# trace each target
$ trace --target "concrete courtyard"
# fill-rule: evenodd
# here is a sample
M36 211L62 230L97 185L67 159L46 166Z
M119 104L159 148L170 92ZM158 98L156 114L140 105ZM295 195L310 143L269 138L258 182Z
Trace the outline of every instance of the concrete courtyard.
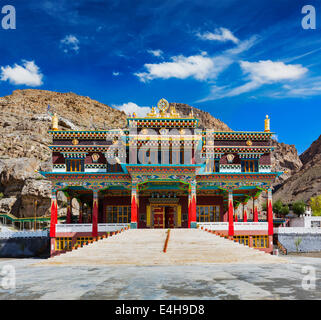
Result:
M0 300L13 299L128 299L132 300L139 299L321 299L321 258L299 257L293 257L287 256L289 263L257 264L233 264L227 263L178 266L167 266L163 265L149 266L46 266L38 264L39 260L29 259L0 259L0 275L5 265L11 265L15 268L16 278L16 289L5 289L0 285ZM316 276L314 289L306 290L302 287L302 282L307 275L303 272L306 267L312 267Z

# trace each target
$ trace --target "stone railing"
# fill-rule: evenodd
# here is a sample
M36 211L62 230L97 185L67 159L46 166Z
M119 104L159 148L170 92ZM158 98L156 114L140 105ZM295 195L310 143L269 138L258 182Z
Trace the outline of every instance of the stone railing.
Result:
M56 227L56 232L59 233L75 233L79 232L88 233L92 232L92 224L57 224ZM103 224L98 224L98 232L110 232L120 230L129 226L129 224L127 223L107 223Z
M314 228L296 227L281 227L277 228L274 228L274 233L277 234L321 234L321 228Z
M214 230L221 231L228 230L228 222L198 222L197 224L199 228L203 227L203 229Z
M245 230L248 231L262 231L260 230L267 231L268 229L268 223L266 222L234 222L234 230L237 231ZM222 231L224 230L228 230L228 227L229 223L227 222L201 222L196 224L200 227L199 228L203 227L203 229Z
M234 222L234 230L237 231L241 230L258 231L267 231L268 229L268 223L266 222Z
M98 232L108 232L117 231L125 228L129 226L129 224L127 223L107 223L105 224L98 224Z
M0 239L21 238L27 238L44 237L48 237L48 231L18 231L16 232L0 232Z

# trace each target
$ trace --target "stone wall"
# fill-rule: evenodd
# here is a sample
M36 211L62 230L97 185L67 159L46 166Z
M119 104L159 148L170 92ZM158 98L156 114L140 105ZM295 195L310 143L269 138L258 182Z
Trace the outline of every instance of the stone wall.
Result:
M291 233L283 234L279 233L278 235L278 239L281 244L286 248L288 253L295 252L297 252L297 247L296 249L295 241L299 238L303 239L298 247L298 251L301 252L314 252L321 251L321 233Z
M50 237L35 237L33 238L20 238L0 239L0 258L29 258L33 257L44 258L48 258L50 255Z

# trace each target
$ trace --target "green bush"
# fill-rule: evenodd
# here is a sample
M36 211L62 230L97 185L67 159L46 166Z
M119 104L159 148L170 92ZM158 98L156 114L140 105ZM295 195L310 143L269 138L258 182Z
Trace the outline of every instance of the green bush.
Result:
M321 195L317 195L319 196L313 197L310 199L311 207L312 211L314 216L321 216Z
M281 215L285 216L290 213L289 212L289 210L290 212L289 207L288 205L284 205L281 210L280 213Z
M295 214L299 216L300 215L304 214L306 210L306 206L304 202L302 201L296 201L292 206L292 210Z
M4 195L1 191L0 194L0 201L4 196Z
M277 200L273 205L273 212L277 214L282 214L283 204L281 200Z

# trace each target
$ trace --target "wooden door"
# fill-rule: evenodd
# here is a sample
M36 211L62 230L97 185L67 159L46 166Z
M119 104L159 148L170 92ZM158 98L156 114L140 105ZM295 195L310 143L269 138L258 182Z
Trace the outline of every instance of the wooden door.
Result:
M174 207L166 207L165 212L165 227L168 228L173 228L175 227L174 216Z
M164 207L155 207L153 208L154 224L154 228L164 228Z

